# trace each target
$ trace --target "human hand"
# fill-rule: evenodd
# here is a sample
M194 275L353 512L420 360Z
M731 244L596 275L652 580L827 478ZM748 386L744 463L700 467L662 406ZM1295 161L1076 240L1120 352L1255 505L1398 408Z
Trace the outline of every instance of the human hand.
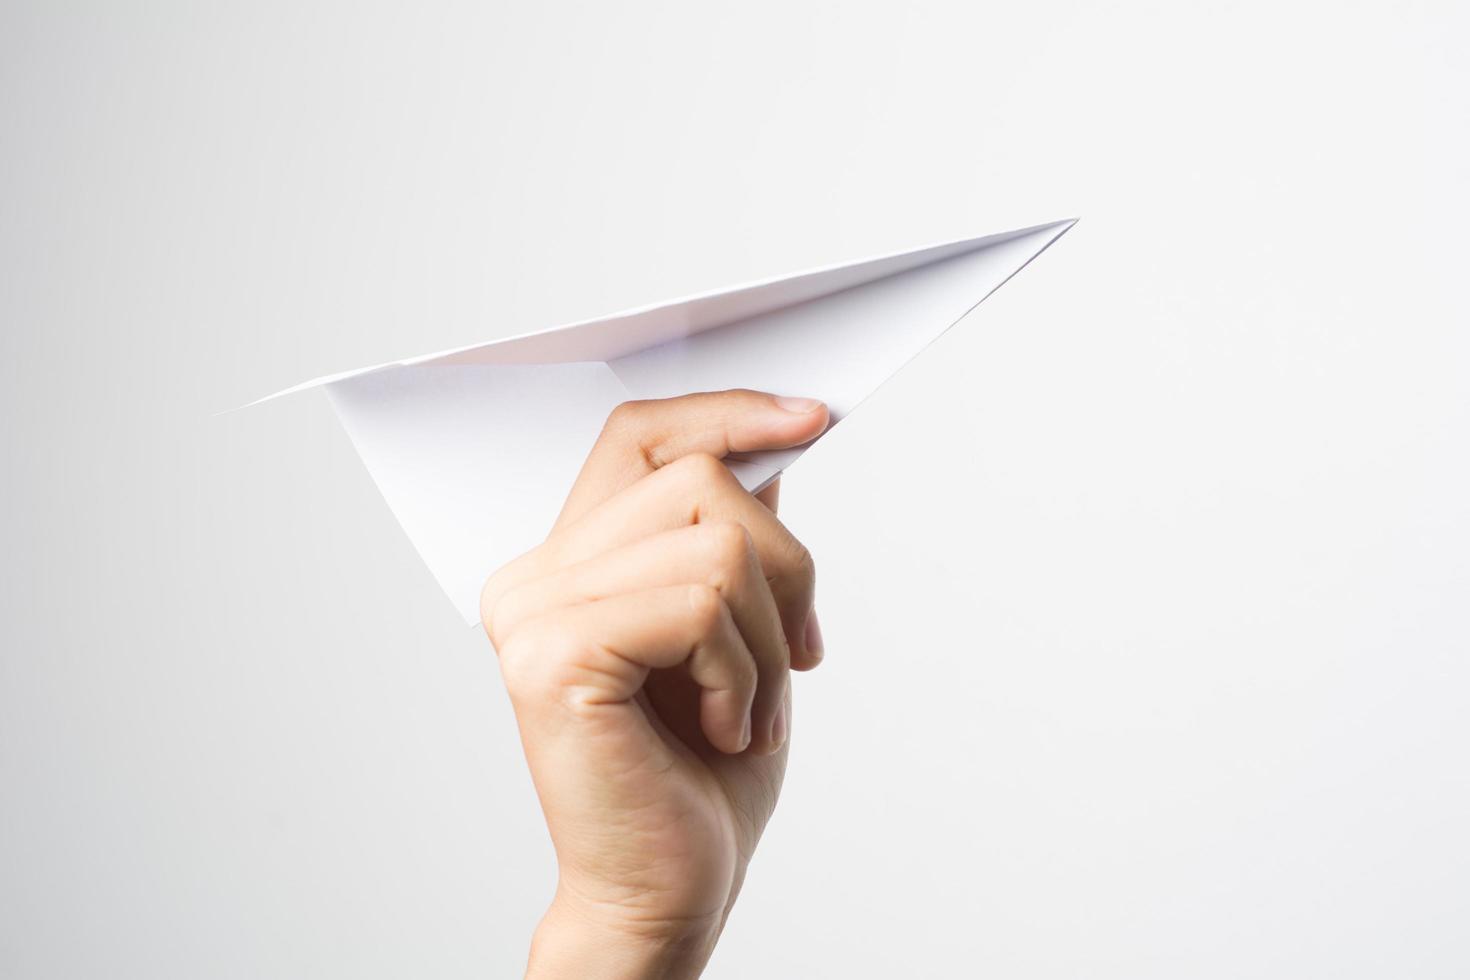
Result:
M533 942L528 977L697 977L740 890L749 860L776 803L785 769L792 711L787 670L814 668L823 654L813 606L814 566L808 552L775 517L777 486L752 497L717 459L731 453L800 446L825 430L829 414L820 402L738 390L622 405L610 416L545 543L494 573L482 593L482 620L496 649L558 860L559 888Z

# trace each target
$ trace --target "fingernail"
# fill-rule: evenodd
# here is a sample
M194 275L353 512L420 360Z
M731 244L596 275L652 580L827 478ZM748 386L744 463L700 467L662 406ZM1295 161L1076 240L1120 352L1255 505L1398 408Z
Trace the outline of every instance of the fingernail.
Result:
M824 654L821 630L815 608L809 614L804 630L804 643L807 653L815 660L820 660Z
M771 737L772 751L779 749L785 742L788 728L787 709L784 703L775 715L772 724Z
M822 407L823 403L819 400L807 398L777 396L773 399L776 405L786 411L796 414L809 414Z
M742 750L750 745L752 737L752 728L751 715L747 713L744 719L741 740L741 746Z

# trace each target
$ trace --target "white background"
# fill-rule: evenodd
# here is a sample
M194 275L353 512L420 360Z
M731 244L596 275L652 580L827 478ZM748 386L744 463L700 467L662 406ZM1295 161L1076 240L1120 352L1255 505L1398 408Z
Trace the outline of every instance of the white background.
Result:
M318 394L218 418L211 413L315 374L463 344L813 265L1080 214L1082 223L844 423L788 474L784 513L817 555L828 665L801 681L789 786L709 977L1462 977L1470 972L1470 621L1470 424L1466 222L1470 194L1470 15L1454 3L568 4L8 3L0 9L0 492L0 973L9 978L512 977L552 880L551 857L487 643L460 623L382 504Z

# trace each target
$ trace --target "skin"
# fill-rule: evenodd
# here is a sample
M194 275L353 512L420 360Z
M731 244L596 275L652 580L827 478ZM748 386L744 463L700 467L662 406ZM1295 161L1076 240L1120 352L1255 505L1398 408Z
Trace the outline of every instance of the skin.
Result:
M815 574L810 554L776 518L777 486L749 495L719 460L727 454L802 445L825 430L829 416L822 403L739 390L624 404L610 416L546 541L492 575L482 593L482 621L499 656L527 759L556 851L559 875L555 897L533 936L527 978L678 978L699 976L719 937L783 784L791 733L791 670L810 670L822 660L821 637L813 605Z

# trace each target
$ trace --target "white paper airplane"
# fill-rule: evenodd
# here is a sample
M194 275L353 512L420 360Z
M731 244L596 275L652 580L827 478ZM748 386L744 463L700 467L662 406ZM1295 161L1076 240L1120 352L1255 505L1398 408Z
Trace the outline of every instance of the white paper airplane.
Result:
M539 543L553 523L566 493L610 410L623 401L737 387L819 398L827 403L834 423L1069 229L1072 219L772 279L451 351L319 378L260 400L322 386L382 494L435 577L469 623L479 622L478 599L483 582L495 568ZM726 462L747 489L760 489L800 456L812 444L794 449L746 454Z

